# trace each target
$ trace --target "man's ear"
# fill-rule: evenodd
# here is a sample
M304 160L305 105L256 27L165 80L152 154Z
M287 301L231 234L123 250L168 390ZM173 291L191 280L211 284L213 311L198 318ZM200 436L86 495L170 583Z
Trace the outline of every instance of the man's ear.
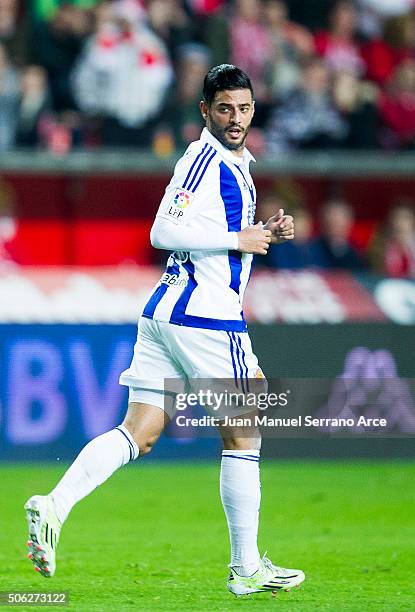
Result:
M253 100L252 105L253 112L252 113L252 117L255 113L255 100Z
M205 120L207 119L208 115L208 108L204 100L202 100L199 105L202 116Z

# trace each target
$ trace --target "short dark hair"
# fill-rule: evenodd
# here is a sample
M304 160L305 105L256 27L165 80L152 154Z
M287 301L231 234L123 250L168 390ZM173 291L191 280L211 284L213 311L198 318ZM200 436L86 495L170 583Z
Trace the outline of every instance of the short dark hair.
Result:
M210 106L214 99L217 92L225 90L245 89L249 89L253 97L253 88L250 79L242 70L235 66L230 64L221 64L210 69L206 75L204 80L203 91L203 97L206 104Z

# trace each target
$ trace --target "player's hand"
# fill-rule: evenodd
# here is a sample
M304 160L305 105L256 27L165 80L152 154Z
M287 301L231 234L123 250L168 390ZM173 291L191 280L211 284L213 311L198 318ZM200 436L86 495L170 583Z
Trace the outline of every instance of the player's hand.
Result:
M285 215L283 209L279 209L278 213L277 213L270 218L264 226L264 228L271 231L271 244L278 244L294 238L294 218L290 215Z
M260 222L253 226L249 226L238 232L238 250L243 253L266 255L271 239L271 231L264 228L262 222Z

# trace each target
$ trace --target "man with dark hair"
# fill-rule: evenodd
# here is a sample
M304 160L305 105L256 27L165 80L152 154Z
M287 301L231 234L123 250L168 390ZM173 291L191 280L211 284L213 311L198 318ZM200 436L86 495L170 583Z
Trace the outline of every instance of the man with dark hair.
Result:
M254 93L251 82L248 76L241 70L231 65L222 64L214 67L208 72L204 79L203 96L205 104L210 107L214 101L217 91L241 89L248 89L251 93L251 98L252 102Z
M241 307L243 294L249 278L253 254L266 255L269 244L292 239L294 235L293 219L281 209L264 224L254 224L256 197L249 169L252 156L244 146L254 112L252 87L248 77L235 66L223 65L211 69L204 79L204 98L199 107L206 124L199 140L192 143L179 161L160 205L151 233L152 246L172 251L165 271L146 304L139 322L138 335L130 368L121 374L120 383L129 386L129 404L125 419L121 425L89 442L49 496L33 496L25 505L29 526L30 556L37 570L46 577L55 572L55 551L62 524L75 504L108 478L117 468L149 452L169 420L174 418L180 397L171 390L173 382L195 387L198 381L228 381L245 396L251 382L265 380L252 349ZM289 570L275 566L268 558L259 556L257 541L260 494L259 461L261 440L252 406L237 404L232 414L245 416L234 427L227 424L228 414L208 402L206 410L213 410L223 441L220 487L221 497L228 524L231 543L231 559L228 589L237 596L262 591L288 590L305 580L302 570Z

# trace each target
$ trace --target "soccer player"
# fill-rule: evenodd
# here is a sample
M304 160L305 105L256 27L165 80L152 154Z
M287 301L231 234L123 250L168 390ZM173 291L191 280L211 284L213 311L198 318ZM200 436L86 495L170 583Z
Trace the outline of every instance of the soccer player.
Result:
M254 113L253 89L248 76L235 66L225 64L212 68L205 77L200 111L207 124L199 140L192 143L177 164L158 211L151 233L153 247L172 251L164 273L145 306L138 327L138 335L130 368L121 374L120 383L129 386L128 410L122 424L88 443L54 489L46 496L32 496L25 505L29 528L29 555L37 571L45 577L55 573L55 554L62 525L74 505L110 477L115 470L149 452L174 412L174 397L165 392L165 382L171 380L231 379L242 384L263 377L252 349L241 307L243 296L249 278L253 254L265 255L270 244L292 239L294 235L293 219L281 209L264 224L254 224L256 195L249 169L253 157L244 146ZM231 555L228 589L237 596L264 591L288 590L304 581L304 572L275 566L265 555L261 558L257 546L260 493L259 463L261 439L258 429L226 426L219 426L223 441L220 481L220 493L229 528Z

